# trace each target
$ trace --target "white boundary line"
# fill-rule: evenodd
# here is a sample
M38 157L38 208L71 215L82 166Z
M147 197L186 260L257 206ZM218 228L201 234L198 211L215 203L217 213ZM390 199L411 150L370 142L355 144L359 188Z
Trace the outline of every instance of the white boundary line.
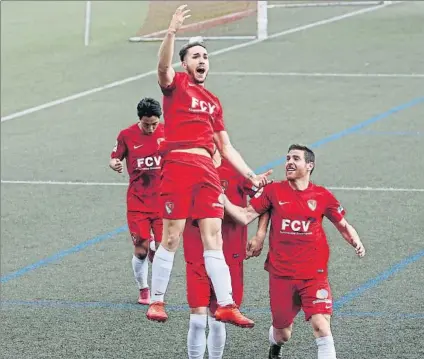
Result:
M424 74L412 73L408 74L382 73L326 73L314 72L310 73L306 72L249 72L232 71L228 72L211 72L210 75L213 76L235 76L274 77L321 77L356 78L424 78Z
M61 185L68 186L66 185L75 186L128 186L128 182L86 182L64 181L41 181L19 180L1 180L1 184L13 184L36 185ZM424 192L424 188L405 188L383 187L344 187L346 186L339 187L329 186L328 189L338 191L367 191L374 192L372 191L381 192Z
M156 74L157 70L156 69L134 76L130 77L101 86L97 87L81 92L76 93L72 95L37 106L26 109L22 111L16 112L1 118L1 122L9 121L18 118L46 109L65 103L108 89L123 85L146 77L152 75ZM280 37L299 32L320 26L336 22L359 15L385 8L387 5L384 4L358 10L341 15L332 17L305 25L286 30L270 35L267 39L271 39ZM212 52L208 55L214 56L226 53L235 50L251 46L265 41L266 39L258 39L231 46ZM180 63L173 63L173 67L177 67Z

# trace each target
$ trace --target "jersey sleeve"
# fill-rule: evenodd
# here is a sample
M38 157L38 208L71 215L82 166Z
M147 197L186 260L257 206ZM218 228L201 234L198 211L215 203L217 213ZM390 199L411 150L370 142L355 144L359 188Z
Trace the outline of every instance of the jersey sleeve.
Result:
M326 195L327 199L327 203L326 208L324 214L331 222L336 223L340 222L343 219L345 215L345 211L344 209L340 203L330 191L327 191Z
M121 131L121 134L120 132L116 141L115 147L113 149L111 153L111 158L117 158L121 160L126 157L127 153L127 145L126 145L123 133Z
M214 132L226 131L225 130L225 126L223 118L223 112L221 104L219 104L219 109L213 118L213 128Z
M171 96L175 89L179 86L180 86L184 76L184 73L180 72L176 72L174 77L172 83L166 87L164 87L160 86L162 92L164 96Z
M250 204L253 208L258 214L262 214L269 210L272 206L271 193L271 186L269 185L259 189L250 201Z

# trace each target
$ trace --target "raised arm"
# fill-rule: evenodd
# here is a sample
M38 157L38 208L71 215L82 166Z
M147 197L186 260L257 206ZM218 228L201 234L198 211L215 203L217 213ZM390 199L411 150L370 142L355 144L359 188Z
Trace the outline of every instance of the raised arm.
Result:
M343 237L351 246L355 248L356 254L360 257L366 256L365 255L365 250L364 246L361 241L357 232L353 226L349 224L345 218L344 218L339 222L334 224L337 229Z
M271 182L266 178L272 173L272 169L264 173L259 175L255 174L253 170L249 167L236 149L232 145L229 137L227 131L220 131L214 133L214 139L219 151L224 158L228 160L237 171L245 178L250 180L256 188L260 188Z
M186 9L187 5L183 5L178 7L171 20L168 30L162 43L159 50L158 77L159 85L164 88L168 87L172 83L175 76L175 71L172 66L172 62L174 51L174 45L176 32L180 29L185 19L191 16L188 14L190 10Z

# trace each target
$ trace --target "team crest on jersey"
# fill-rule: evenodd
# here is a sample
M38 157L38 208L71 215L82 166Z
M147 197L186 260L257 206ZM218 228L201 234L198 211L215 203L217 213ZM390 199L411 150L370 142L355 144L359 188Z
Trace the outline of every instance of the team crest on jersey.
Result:
M319 299L327 299L329 295L329 292L325 289L319 289L316 293L316 298Z
M307 203L309 208L313 211L316 209L317 205L317 201L315 200L308 200Z
M162 142L166 139L164 138L158 138L157 140L157 144L160 145L161 143Z
M166 202L165 205L165 209L168 214L171 214L174 208L174 203L172 202Z

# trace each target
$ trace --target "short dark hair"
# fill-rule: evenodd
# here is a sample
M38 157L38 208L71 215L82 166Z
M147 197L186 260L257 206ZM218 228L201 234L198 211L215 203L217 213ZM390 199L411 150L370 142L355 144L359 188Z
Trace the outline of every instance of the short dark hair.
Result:
M183 62L186 55L189 49L196 46L200 46L204 48L205 49L207 49L205 45L201 42L198 41L196 42L189 43L185 44L181 49L180 48L179 55L181 62Z
M155 116L159 118L160 118L162 114L162 111L160 103L156 100L152 98L144 98L138 103L137 108L137 114L140 120L143 116L150 117Z
M311 175L315 167L315 155L313 151L308 147L304 145L298 144L293 144L289 147L288 152L289 152L293 150L299 150L304 152L305 162L308 163L312 163L314 164L314 168L311 171Z

